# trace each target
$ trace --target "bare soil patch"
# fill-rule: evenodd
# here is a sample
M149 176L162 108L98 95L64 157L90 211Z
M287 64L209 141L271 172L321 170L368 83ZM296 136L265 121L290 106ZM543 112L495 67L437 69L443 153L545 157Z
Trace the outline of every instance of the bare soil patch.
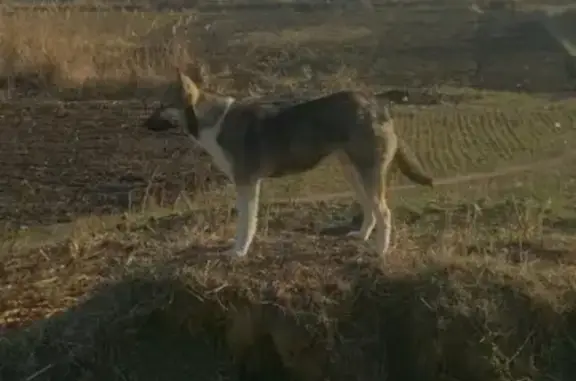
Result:
M1 118L0 138L3 142L0 159L3 163L0 178L0 212L4 221L18 224L51 223L68 221L80 215L117 213L140 207L145 195L159 203L172 204L179 193L185 189L193 194L199 183L208 184L211 176L217 180L219 174L211 175L209 160L198 160L201 156L186 139L171 136L165 138L148 132L141 126L146 110L139 101L114 103L53 103L32 105L28 103L4 103L0 106ZM199 179L203 172L206 176Z

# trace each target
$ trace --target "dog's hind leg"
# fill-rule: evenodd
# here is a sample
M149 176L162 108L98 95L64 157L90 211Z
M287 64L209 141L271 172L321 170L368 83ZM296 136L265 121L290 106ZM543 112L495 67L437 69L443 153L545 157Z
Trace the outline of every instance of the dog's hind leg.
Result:
M390 246L392 225L391 216L391 212L386 201L386 174L387 168L382 168L382 164L386 165L385 163L381 163L373 168L361 170L360 175L367 194L367 200L376 221L376 250L379 255L384 256L387 252Z
M345 153L340 153L337 157L341 165L343 174L355 193L356 199L362 208L363 220L360 229L347 233L347 236L358 238L364 241L367 241L371 234L376 224L376 219L371 205L363 185L363 181Z
M257 217L259 204L260 186L260 180L253 183L244 185L236 185L237 198L236 202L238 213L238 219L237 223L235 241L232 249L228 250L226 254L234 256L245 256L247 253L253 240L257 227Z
M381 141L377 141L375 145L370 148L369 143L362 145L362 149L358 148L348 150L348 155L349 159L357 171L362 186L365 191L366 204L365 208L370 210L376 222L376 249L379 255L384 256L387 252L390 246L392 225L391 218L391 212L386 201L386 196L387 180L392 162L394 158L397 148L397 140L394 134L389 134ZM366 218L366 212L364 212Z

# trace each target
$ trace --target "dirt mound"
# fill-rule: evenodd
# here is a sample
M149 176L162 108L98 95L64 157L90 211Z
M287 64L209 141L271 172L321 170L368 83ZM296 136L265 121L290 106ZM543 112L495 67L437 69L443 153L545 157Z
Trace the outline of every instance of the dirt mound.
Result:
M576 354L573 338L576 331L576 300L574 272L568 268L533 272L487 259L465 258L450 261L413 259L415 264L383 267L376 261L358 258L345 251L331 255L275 257L250 259L240 262L221 261L202 255L160 265L156 262L130 270L112 283L101 287L82 303L27 328L11 331L0 341L0 379L5 380L194 380L238 379L243 380L383 380L450 380L572 379L576 374L573 358Z

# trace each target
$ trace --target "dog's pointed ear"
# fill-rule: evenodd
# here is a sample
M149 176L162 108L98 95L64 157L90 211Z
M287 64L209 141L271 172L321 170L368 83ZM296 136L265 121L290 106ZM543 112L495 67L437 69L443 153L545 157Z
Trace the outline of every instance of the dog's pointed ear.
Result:
M200 97L200 90L193 80L185 74L183 72L180 68L177 68L177 72L178 76L180 82L184 97L185 97L187 102L192 105L196 105Z

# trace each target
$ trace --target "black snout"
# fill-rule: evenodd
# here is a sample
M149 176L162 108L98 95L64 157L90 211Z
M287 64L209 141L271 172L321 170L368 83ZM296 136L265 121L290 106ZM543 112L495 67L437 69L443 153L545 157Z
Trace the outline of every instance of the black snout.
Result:
M166 131L174 129L177 127L174 123L164 118L160 117L160 112L154 112L152 115L143 121L142 126L147 129L153 131Z
M387 91L377 94L377 97L381 97L386 98L391 102L397 104L405 104L409 102L410 100L409 94L407 91L394 89L392 90Z

